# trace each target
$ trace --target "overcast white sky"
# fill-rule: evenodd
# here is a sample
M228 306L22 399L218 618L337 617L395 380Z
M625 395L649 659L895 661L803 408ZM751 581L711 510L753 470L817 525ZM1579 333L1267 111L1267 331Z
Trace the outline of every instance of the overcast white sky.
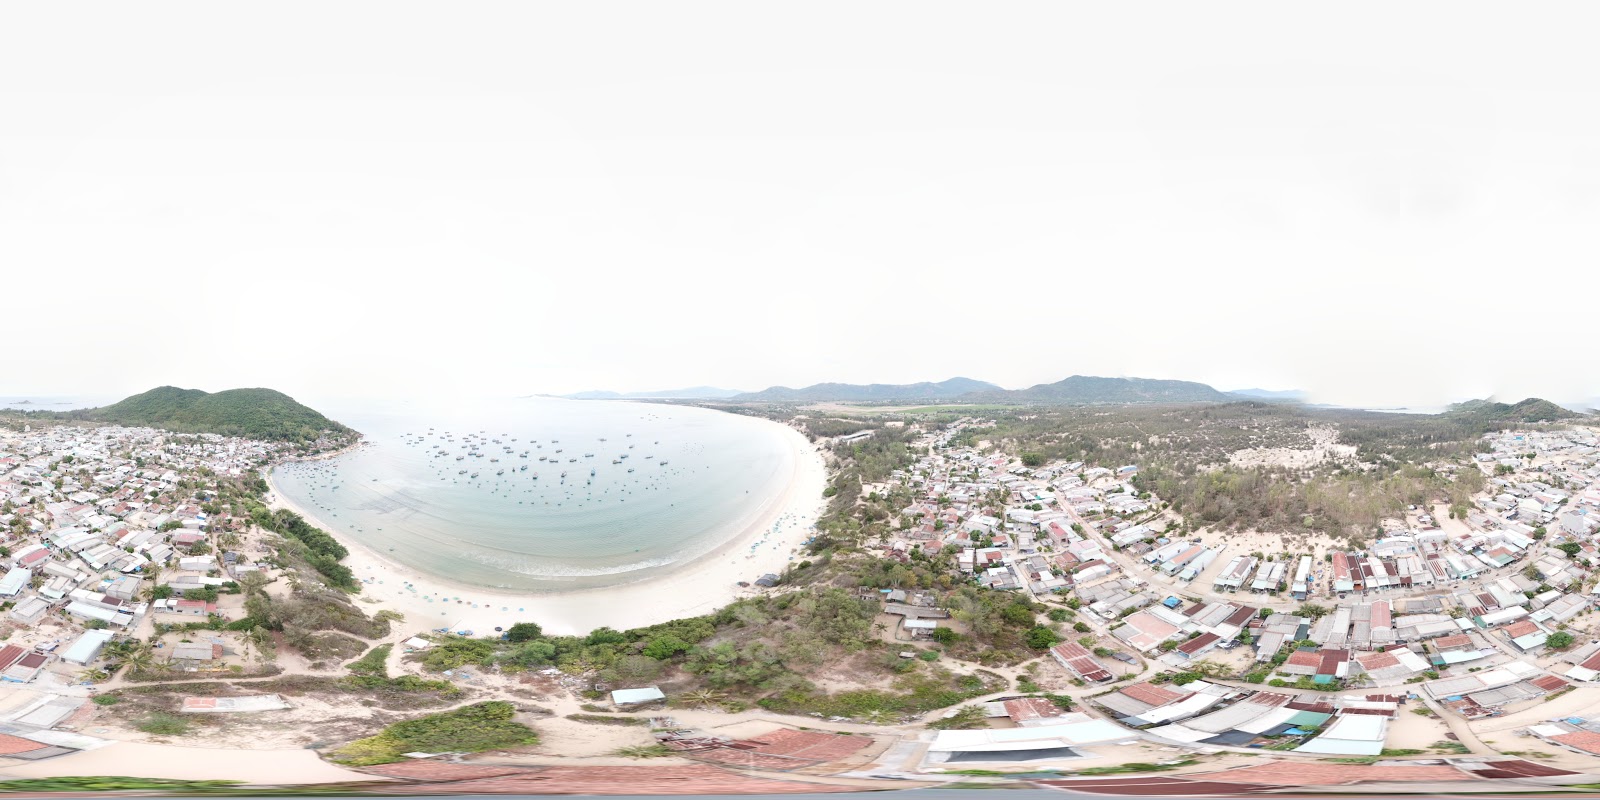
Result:
M382 3L9 4L0 10L0 318L8 335L0 392L124 394L164 383L207 389L269 385L305 399L390 393L492 395L607 389L936 380L960 374L1016 388L1078 374L1186 378L1228 387L1306 388L1327 402L1416 404L1489 394L1575 399L1600 395L1594 355L1600 221L1600 61L1593 4L849 3Z

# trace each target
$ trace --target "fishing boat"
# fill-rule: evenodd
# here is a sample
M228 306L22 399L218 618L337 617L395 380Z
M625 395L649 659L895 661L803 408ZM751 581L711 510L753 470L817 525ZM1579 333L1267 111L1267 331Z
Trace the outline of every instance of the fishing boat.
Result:
M463 469L458 471L458 474L466 474L468 470Z
M618 459L613 459L612 462L614 464L620 464L622 460Z
M669 462L664 459L659 462L658 463L663 466L667 465Z
M505 471L504 469L501 469L496 472L497 475L503 475Z

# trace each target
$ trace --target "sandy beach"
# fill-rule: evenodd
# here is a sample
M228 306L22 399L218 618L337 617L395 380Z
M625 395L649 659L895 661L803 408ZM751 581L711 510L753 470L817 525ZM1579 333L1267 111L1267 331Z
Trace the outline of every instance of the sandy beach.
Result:
M582 634L601 626L626 629L709 613L752 591L735 585L784 568L812 534L812 528L823 507L827 473L821 455L801 433L783 425L792 453L793 472L784 488L730 527L737 531L723 545L668 574L621 586L565 592L521 593L486 589L448 581L393 562L301 507L286 500L268 475L270 507L289 508L334 536L351 551L344 562L365 585L357 600L372 607L393 609L405 615L408 629L472 630L475 635L485 635L519 621L534 621L553 634Z

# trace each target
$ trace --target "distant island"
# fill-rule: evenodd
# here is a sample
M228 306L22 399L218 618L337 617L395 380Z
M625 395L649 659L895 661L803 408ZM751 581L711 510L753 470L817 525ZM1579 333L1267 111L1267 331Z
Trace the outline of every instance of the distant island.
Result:
M355 431L275 390L260 388L243 388L210 393L200 390L163 386L124 399L110 406L68 411L30 411L28 415L131 426L149 427L183 433L207 433L266 441L303 443L315 441L329 434L339 437L354 436Z

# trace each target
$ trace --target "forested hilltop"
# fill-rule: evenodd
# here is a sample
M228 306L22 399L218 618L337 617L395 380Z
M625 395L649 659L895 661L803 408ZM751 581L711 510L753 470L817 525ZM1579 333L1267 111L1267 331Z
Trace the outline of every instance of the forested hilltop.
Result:
M63 412L28 412L54 418L156 428L183 433L208 433L267 441L313 442L327 435L340 438L356 435L353 430L275 390L260 388L241 388L212 393L199 390L163 386L125 399L115 404L98 408Z

